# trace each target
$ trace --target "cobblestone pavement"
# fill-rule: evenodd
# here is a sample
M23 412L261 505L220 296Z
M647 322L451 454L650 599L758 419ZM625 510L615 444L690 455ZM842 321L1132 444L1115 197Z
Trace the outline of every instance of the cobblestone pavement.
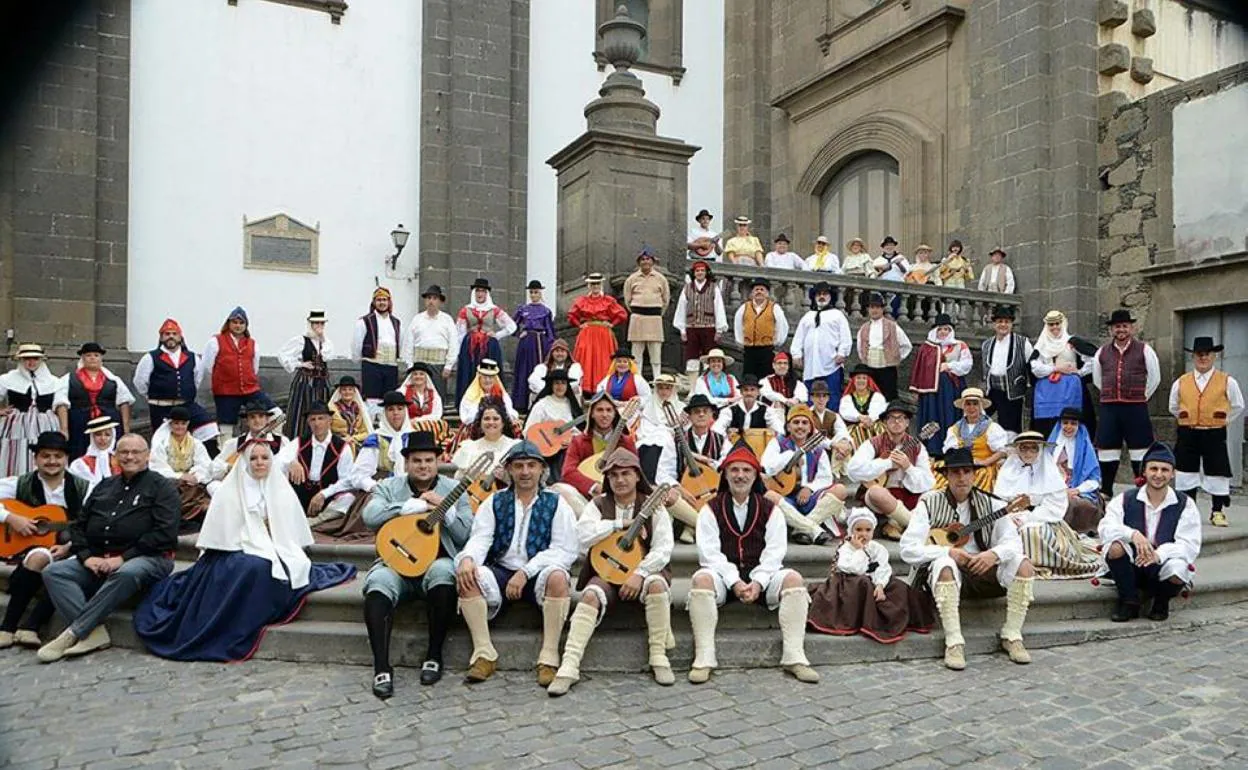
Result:
M526 674L509 672L471 690L449 677L434 688L420 688L414 671L401 670L396 697L382 704L369 694L370 671L357 667L258 662L236 665L170 663L129 651L109 650L84 659L40 667L30 652L0 651L0 765L18 768L230 768L354 766L372 768L412 767L639 767L788 768L828 766L857 769L965 766L979 768L1247 768L1248 756L1248 617L1242 613L1200 630L1037 651L1030 667L1017 667L1001 657L972 657L966 673L947 672L934 661L826 667L819 686L800 685L774 669L717 673L709 685L660 688L643 676L609 675L587 678L564 699L548 699Z

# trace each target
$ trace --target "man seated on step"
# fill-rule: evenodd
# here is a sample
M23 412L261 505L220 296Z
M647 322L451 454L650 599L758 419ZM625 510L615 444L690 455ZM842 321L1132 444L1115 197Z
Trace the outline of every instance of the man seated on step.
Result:
M412 431L407 414L408 402L405 396L396 390L384 393L380 403L381 415L378 427L364 439L356 455L352 471L355 487L363 493L372 492L381 481L402 473L405 464L402 455L406 438ZM433 431L422 431L430 434L430 441L435 441Z
M1138 489L1130 489L1112 498L1099 525L1099 533L1109 572L1113 577L1118 597L1111 621L1123 622L1140 617L1140 587L1153 593L1153 602L1148 618L1155 621L1165 621L1169 615L1169 602L1191 583L1202 542L1201 517L1195 502L1190 496L1176 493L1171 484L1175 475L1175 456L1166 444L1156 443L1145 453L1142 462L1145 484Z
M617 404L606 391L599 389L585 405L589 415L584 431L576 434L568 445L560 475L561 481L551 486L571 507L578 518L588 500L602 493L602 483L581 471L579 467L582 462L605 449L609 436L622 418ZM618 447L636 452L636 444L626 428L618 441Z
M778 434L783 432L783 422L780 411L771 409L760 400L760 382L753 374L747 374L742 377L740 384L741 401L721 410L715 424L715 429L738 440L745 429L769 429Z
M205 445L190 432L191 413L185 407L176 406L169 410L166 420L152 435L150 457L150 464L153 471L174 481L177 485L181 500L181 517L183 521L194 521L202 518L207 511L211 496L206 486L211 480L211 460Z
M498 654L491 642L489 623L507 603L524 600L541 608L543 620L542 642L536 666L538 684L545 688L552 684L560 662L558 645L570 603L570 571L579 551L575 517L567 503L556 493L545 488L547 468L539 449L526 439L513 447L502 461L511 486L487 497L477 509L468 543L455 559L460 612L472 638L473 649L465 681L469 684L485 681L495 672Z
M89 482L66 472L69 443L59 431L42 432L29 450L34 454L34 471L0 480L0 501L14 501L35 508L45 505L54 505L63 508L69 521L76 520L89 491ZM63 532L56 546L31 548L10 575L8 581L8 601L0 628L0 649L12 647L15 643L23 647L40 647L39 629L51 619L55 608L47 596L41 597L28 617L23 621L25 611L43 585L41 572L55 560L67 557L70 551L67 534ZM23 537L37 534L37 523L31 519L9 510L0 502L0 523L7 527L6 539L12 535Z
M911 581L915 589L931 591L945 634L945 666L953 670L965 669L965 643L961 631L959 609L961 597L984 598L1006 597L1005 621L1000 631L1000 645L1014 663L1030 663L1030 656L1022 642L1022 627L1033 596L1034 568L1024 554L1018 528L1007 513L1007 505L974 486L977 467L969 448L959 447L947 451L942 471L947 479L947 488L925 493L911 513L910 522L900 540L900 553L905 562L917 568ZM984 518L993 522L976 530L965 544L953 547L929 544L928 539L933 529L945 530L956 523L966 526Z
M623 583L617 586L600 577L589 559L584 560L577 586L581 596L570 622L561 664L547 692L553 697L565 694L579 679L580 662L596 627L607 612L621 601L639 601L645 606L649 661L656 683L667 686L675 681L666 652L669 646L674 646L670 623L670 571L668 567L673 547L672 522L661 502L642 526L639 543L644 549L644 557ZM603 494L588 503L577 523L580 551L582 555L609 536L628 530L634 523L635 515L654 491L642 474L639 458L627 449L616 449L605 464Z
M936 486L930 458L922 442L909 434L910 421L914 413L914 408L905 401L892 401L882 415L886 431L862 443L847 462L846 473L850 481L861 484L860 491L864 505L884 521L881 533L887 539L898 540L910 520L911 511L917 506L921 496Z
M79 516L70 523L70 558L52 563L43 572L44 585L61 618L69 625L65 631L39 649L37 658L48 664L67 656L80 656L112 644L103 622L109 614L133 597L172 572L180 514L180 499L176 483L149 469L149 450L146 441L138 434L127 434L117 441L116 456L122 473L101 480L87 499Z
M439 529L439 555L422 576L414 578L404 577L379 559L373 564L364 581L364 616L374 663L373 695L381 699L392 697L394 688L389 653L390 637L397 605L408 599L424 600L428 626L428 645L420 676L421 685L432 685L441 679L444 641L455 615L457 592L453 559L466 544L473 524L473 516L467 495L461 495L446 514ZM362 514L366 526L373 531L379 531L385 523L397 516L424 513L437 507L457 485L456 480L438 473L438 461L441 450L430 431L405 433L402 449L404 474L377 482Z
M305 415L310 434L288 445L279 461L286 468L288 477L313 525L345 515L354 501L353 455L349 441L332 434L330 429L332 413L325 403L312 403Z
M764 599L768 610L777 610L783 643L780 663L786 672L803 682L817 683L820 675L810 667L804 651L804 639L810 596L800 573L782 566L788 542L785 517L766 495L761 476L763 469L755 454L741 442L724 458L719 493L698 512L697 546L700 568L694 573L687 603L694 641L695 655L688 677L692 684L706 683L717 664L715 641L718 610L731 596L748 605Z
M246 404L241 411L247 430L243 435L233 437L226 441L217 457L213 458L210 467L212 479L207 486L209 492L214 493L229 472L240 455L239 447L251 439L259 439L262 434L268 434L268 441L274 439L270 424L275 418L275 414L260 401L251 401ZM291 444L290 439L279 434L280 448L273 460L279 462L284 455L290 455L286 448ZM285 466L279 465L273 469L284 474L287 470Z
M772 490L766 492L768 499L780 508L791 529L794 542L804 544L827 542L833 536L841 536L837 518L843 516L843 502L847 494L844 486L835 482L828 454L821 443L796 461L797 487L786 497ZM767 476L773 478L782 473L814 433L815 417L808 406L800 404L789 409L785 434L774 437L769 443L761 459L762 467Z

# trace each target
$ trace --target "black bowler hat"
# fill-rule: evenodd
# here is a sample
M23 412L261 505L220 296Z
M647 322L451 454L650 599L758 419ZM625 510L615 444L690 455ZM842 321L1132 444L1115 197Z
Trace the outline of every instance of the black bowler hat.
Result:
M1185 348L1186 352L1194 353L1198 354L1203 353L1218 353L1224 351L1224 345L1219 344L1215 345L1212 337L1206 336L1195 337L1191 348Z
M1016 314L1013 307L1006 305L996 305L992 312L991 320L1006 319L1013 321L1015 320Z
M739 388L750 387L759 387L760 383L758 377L751 373L743 375L739 383Z
M1059 422L1070 420L1081 422L1083 417L1082 411L1078 408L1069 406L1062 409L1059 416Z
M898 241L890 235L885 237L881 243L881 247L888 245L898 245Z
M932 322L931 328L936 328L942 326L947 326L954 328L955 324L952 318L946 313L939 313Z
M262 414L267 416L271 411L262 404L262 403L256 400L253 400L246 403L241 411L243 416L249 416L253 414Z
M756 276L751 281L750 285L751 289L760 286L770 289L771 285L768 279L762 276Z
M959 447L947 450L945 453L943 463L938 469L946 473L951 470L959 468L976 468L971 449Z
M83 344L78 350L77 355L81 356L90 353L96 353L102 355L106 354L106 350L96 342L92 341Z
M534 279L529 282L527 286L527 290L544 290L544 285L538 280Z
M68 440L58 431L44 431L39 434L36 441L29 445L30 451L36 453L42 450L55 450L68 454L69 448Z
M888 404L882 416L885 417L892 413L900 413L905 415L909 418L913 417L915 412L914 407L908 402L901 400L894 400Z
M713 219L713 215L706 209L701 209L695 217L695 220L700 219L704 217Z
M570 383L571 381L567 368L555 368L548 370L544 377L544 381L547 383L561 382Z
M381 404L383 409L390 406L402 406L406 407L410 404L404 394L398 391L387 391L383 396Z
M439 285L432 284L421 294L422 298L426 297L435 296L439 298L444 302L446 301L446 297Z
M409 375L415 371L422 371L431 378L435 376L435 373L433 369L429 364L422 362L416 362L409 367L404 374Z
M343 375L336 385L335 388L348 387L359 387L357 382L353 376L349 375Z
M866 375L874 378L874 370L863 363L858 363L849 374L850 378L860 375Z
M616 360L625 359L632 360L636 360L629 350L620 347L613 355L611 359Z
M405 458L416 452L427 452L437 454L441 453L441 448L436 441L432 431L418 430L407 434L400 454Z
M174 406L168 413L166 419L171 422L174 421L181 421L190 422L191 416L190 410L183 406Z
M1131 315L1130 311L1124 307L1113 310L1106 324L1111 326L1120 323L1134 323L1135 319Z
M316 415L332 415L332 413L328 407L324 402L317 401L312 403L304 413L305 418Z
M482 277L476 278L471 286L471 290L482 289L488 291L492 290L489 281Z
M692 396L683 409L687 414L691 413L694 409L703 407L711 409L714 414L718 416L719 409L705 394L697 393Z

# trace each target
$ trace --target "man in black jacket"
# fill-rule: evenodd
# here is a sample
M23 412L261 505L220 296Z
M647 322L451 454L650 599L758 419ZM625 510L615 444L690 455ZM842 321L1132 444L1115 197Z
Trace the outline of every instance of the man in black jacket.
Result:
M112 644L103 622L112 611L172 571L180 511L180 499L176 483L148 469L149 450L144 438L129 433L118 441L115 454L122 474L101 480L86 501L80 514L70 525L70 551L72 557L52 564L43 573L45 587L62 618L70 624L64 632L38 650L37 657L43 663L51 663L67 655L77 657Z

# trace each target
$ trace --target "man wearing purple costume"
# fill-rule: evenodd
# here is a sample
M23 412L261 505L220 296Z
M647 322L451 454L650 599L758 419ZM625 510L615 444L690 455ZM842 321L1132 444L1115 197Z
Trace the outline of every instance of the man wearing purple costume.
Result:
M512 402L519 408L527 411L531 396L528 379L535 367L544 361L555 338L552 310L542 302L544 286L539 280L531 280L527 287L529 302L517 307L514 316L518 341L512 390Z

